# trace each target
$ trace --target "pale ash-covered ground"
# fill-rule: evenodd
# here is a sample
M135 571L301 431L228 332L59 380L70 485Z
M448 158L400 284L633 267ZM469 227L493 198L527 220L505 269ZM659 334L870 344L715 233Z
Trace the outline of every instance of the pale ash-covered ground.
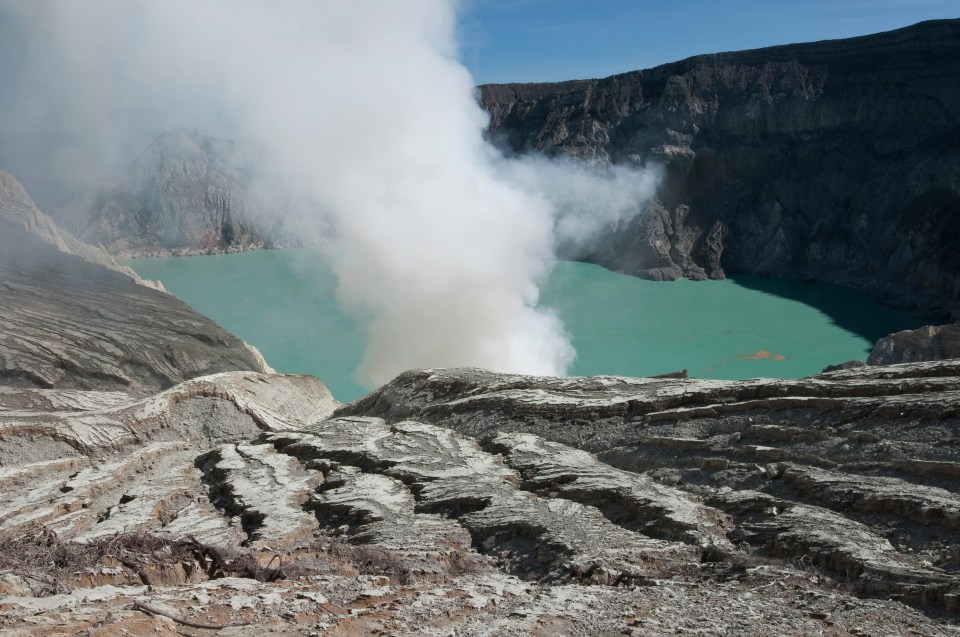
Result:
M843 370L794 381L523 377L468 370L413 370L351 406L338 405L318 378L270 374L255 352L161 291L146 287L60 232L5 175L0 192L4 249L0 251L0 364L0 633L15 635L268 634L365 635L943 635L958 634L960 581L958 419L960 363L951 360Z
M956 494L956 363L940 362L836 372L800 381L717 382L680 379L553 379L495 375L474 370L410 372L364 400L339 409L316 379L240 372L196 379L144 400L125 399L116 393L8 388L2 394L3 503L0 530L24 538L43 526L59 538L98 546L126 532L199 542L256 557L262 566L287 569L283 579L217 578L211 554L167 560L164 549L62 572L53 586L42 571L7 570L2 580L3 629L13 634L131 634L204 631L135 609L135 601L185 620L223 627L224 634L657 634L937 635L957 633L960 499ZM8 450L27 447L27 441L55 440L64 446L56 458L20 459Z

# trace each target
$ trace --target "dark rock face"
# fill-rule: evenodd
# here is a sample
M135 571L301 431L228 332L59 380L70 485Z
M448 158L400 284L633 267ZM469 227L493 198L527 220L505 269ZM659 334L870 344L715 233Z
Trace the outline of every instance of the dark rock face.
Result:
M646 278L722 278L725 272L744 271L790 276L812 276L882 293L901 302L955 311L960 307L960 127L960 20L943 20L867 37L701 56L647 70L599 79L546 84L480 86L480 103L491 115L490 134L514 152L536 151L620 163L653 160L665 165L667 174L656 201L628 227L609 233L584 259Z
M243 343L165 292L148 286L116 265L104 251L87 246L59 228L39 210L13 178L0 172L0 356L0 385L55 388L118 389L139 393L161 389L195 376L230 370L264 371L262 359Z
M57 221L85 241L102 245L113 254L134 256L166 251L223 251L233 247L260 246L277 240L275 229L266 222L271 216L265 203L254 191L253 177L255 149L235 141L205 136L182 129L173 129L157 138L116 182L96 185L59 205L53 214Z
M939 326L925 326L915 330L907 330L891 334L880 339L873 348L867 363L877 365L960 358L960 323Z

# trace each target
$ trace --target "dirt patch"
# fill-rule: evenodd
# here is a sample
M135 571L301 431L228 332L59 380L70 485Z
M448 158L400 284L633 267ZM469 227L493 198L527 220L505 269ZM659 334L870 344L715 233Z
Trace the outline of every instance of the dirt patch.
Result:
M337 539L325 544L318 543L285 553L269 551L244 552L202 543L192 538L175 540L148 534L118 534L86 542L64 541L46 527L38 527L28 533L0 533L0 593L15 594L26 593L38 597L70 592L75 589L107 584L120 585L176 585L229 577L250 578L264 583L320 575L340 575L345 576L376 575L398 584L415 583L428 578L400 554L377 546L355 545ZM481 572L485 566L454 550L445 560L444 579Z

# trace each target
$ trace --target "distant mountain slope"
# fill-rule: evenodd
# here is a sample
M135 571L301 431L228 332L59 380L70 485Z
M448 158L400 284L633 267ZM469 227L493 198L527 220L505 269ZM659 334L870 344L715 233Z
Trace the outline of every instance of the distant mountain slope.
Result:
M275 241L275 229L268 226L266 206L252 191L255 148L235 141L206 136L179 128L163 133L135 160L118 180L97 184L58 205L53 214L57 220L85 241L101 244L114 255L137 255L147 252L184 249L217 251Z
M143 284L130 270L117 266L103 250L83 244L39 211L17 181L11 175L0 173L0 386L97 389L118 389L141 395L200 375L233 370L265 371L265 364L256 352L169 294Z
M544 84L485 85L479 88L480 103L491 114L490 131L493 138L516 153L533 151L620 163L650 160L665 164L668 175L655 203L627 227L611 230L592 252L576 256L646 278L719 277L738 271L818 277L957 313L960 302L960 20L942 20L866 37L700 56L650 69L600 79Z

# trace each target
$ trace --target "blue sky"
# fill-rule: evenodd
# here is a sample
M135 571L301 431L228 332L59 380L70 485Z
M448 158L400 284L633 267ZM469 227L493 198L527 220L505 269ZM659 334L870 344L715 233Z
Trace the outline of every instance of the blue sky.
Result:
M700 0L462 0L459 33L462 60L478 83L551 81L599 77L653 66L699 54L862 35L899 28L927 19L960 17L959 0L739 0L727 2Z

